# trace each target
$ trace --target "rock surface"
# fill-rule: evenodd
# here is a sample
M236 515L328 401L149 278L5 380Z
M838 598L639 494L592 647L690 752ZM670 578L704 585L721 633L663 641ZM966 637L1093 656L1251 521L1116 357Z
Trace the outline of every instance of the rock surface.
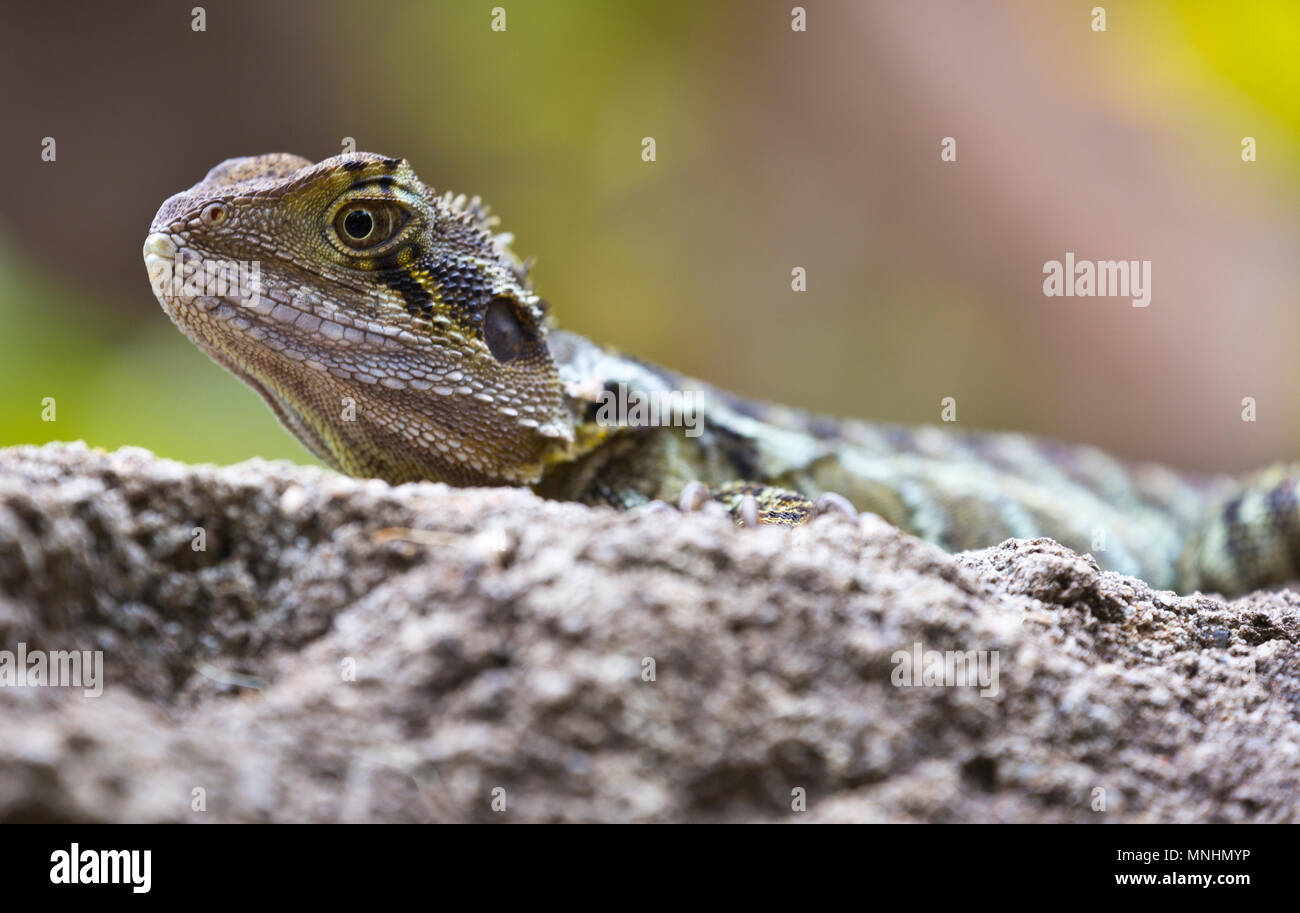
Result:
M0 651L103 650L103 694L89 698L81 688L0 686L0 821L1300 821L1300 596L1286 590L1229 601L1150 590L1048 540L1015 541L951 557L868 517L826 517L801 530L733 528L724 516L641 509L627 514L541 500L527 491L388 484L259 460L227 468L180 465L131 448L107 455L75 444L0 450ZM925 651L987 651L998 659L995 686L894 684L915 644Z

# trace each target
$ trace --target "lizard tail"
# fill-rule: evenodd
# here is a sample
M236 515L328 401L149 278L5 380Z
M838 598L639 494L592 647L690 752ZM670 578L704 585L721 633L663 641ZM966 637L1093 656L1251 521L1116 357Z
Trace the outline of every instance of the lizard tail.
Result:
M1197 589L1231 595L1300 579L1300 464L1273 466L1245 477L1214 501L1192 533L1181 559L1179 575L1182 593Z

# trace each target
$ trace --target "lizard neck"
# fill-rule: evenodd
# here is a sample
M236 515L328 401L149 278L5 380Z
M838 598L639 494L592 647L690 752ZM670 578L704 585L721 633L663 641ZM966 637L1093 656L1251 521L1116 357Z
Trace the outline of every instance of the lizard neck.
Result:
M631 436L637 430L621 423L605 421L600 416L599 407L607 392L623 385L626 389L640 393L671 389L675 378L670 373L623 356L615 350L603 347L575 333L553 328L548 333L548 347L562 383L564 401L572 430L572 440L555 443L544 458L544 475L554 475L553 470L585 459L614 440Z
M825 453L804 427L809 419L801 413L743 399L699 381L603 347L574 333L553 329L548 334L549 351L561 378L573 442L555 445L546 459L542 478L533 486L538 493L559 499L611 503L624 508L652 499L675 499L684 485L695 480L714 485L737 479L769 479Z

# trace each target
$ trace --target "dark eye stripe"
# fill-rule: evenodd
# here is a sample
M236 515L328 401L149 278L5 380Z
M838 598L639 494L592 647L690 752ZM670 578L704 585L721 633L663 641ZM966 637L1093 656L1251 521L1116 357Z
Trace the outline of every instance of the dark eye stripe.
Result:
M365 178L357 181L348 188L349 192L373 194L377 196L387 198L393 196L393 190L396 185L396 180L390 175L379 175Z
M391 253L372 261L373 268L379 270L386 285L401 295L407 310L412 316L431 316L433 308L433 296L428 287L412 274L410 264L415 263L420 258L421 250L419 244L412 244L407 248ZM403 252L407 253L405 266L401 261Z

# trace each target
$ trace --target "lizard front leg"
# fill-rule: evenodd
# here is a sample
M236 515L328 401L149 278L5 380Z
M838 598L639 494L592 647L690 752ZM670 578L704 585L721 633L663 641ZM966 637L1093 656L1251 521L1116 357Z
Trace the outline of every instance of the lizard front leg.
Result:
M856 518L858 513L848 498L826 491L812 498L794 489L761 481L729 480L738 469L726 447L701 445L668 428L656 428L644 433L623 435L606 441L601 448L573 462L556 466L535 489L542 496L627 509L652 503L675 503L684 512L695 512L714 502L721 504L740 526L776 525L801 526L818 515L833 512Z

